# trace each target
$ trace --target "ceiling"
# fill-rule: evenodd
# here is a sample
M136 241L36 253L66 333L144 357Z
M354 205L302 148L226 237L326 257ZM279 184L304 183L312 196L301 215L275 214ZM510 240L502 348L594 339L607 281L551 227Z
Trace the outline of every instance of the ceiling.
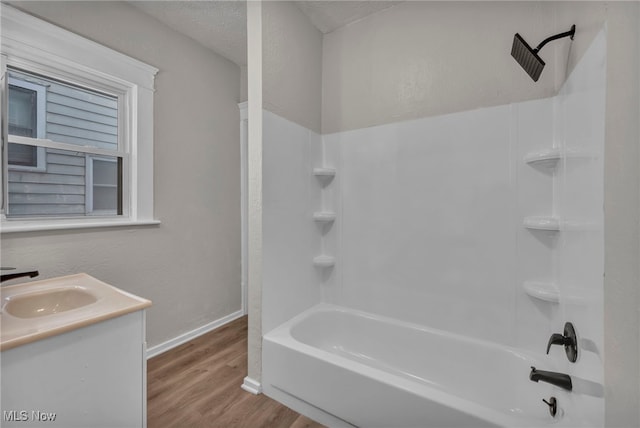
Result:
M374 13L388 8L400 2L401 1L297 1L295 2L300 9L322 33L327 33L355 21Z
M239 65L246 65L247 45L246 18L246 2L241 0L231 1L129 1L132 5L162 22L177 31L184 34ZM327 33L371 14L390 7L401 1L383 1L371 0L369 1L294 1L298 7L322 33Z

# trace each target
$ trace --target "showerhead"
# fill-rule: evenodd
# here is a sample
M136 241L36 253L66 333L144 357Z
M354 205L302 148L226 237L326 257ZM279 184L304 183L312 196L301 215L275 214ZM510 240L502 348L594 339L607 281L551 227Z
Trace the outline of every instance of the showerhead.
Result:
M511 54L513 57L534 81L538 81L545 64L538 54L542 47L550 41L565 37L569 37L573 40L575 32L575 25L573 25L569 31L552 36L544 40L533 50L524 39L517 33L514 36Z
M532 49L520 35L517 32L514 36L511 55L530 76L534 81L538 81L540 75L546 63L537 55L537 50Z

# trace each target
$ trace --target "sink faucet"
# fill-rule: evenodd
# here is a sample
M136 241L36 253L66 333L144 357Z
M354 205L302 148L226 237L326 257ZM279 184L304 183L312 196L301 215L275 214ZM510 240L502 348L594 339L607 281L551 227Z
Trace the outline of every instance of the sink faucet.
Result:
M538 370L531 365L530 380L536 382L541 381L546 382L564 389L571 391L572 389L572 381L570 376L562 373L552 372L548 371Z
M2 282L22 277L28 277L32 278L37 276L40 274L36 269L32 271L21 271L10 273L0 274L0 282ZM4 271L7 270L16 270L12 267L1 267L0 270Z

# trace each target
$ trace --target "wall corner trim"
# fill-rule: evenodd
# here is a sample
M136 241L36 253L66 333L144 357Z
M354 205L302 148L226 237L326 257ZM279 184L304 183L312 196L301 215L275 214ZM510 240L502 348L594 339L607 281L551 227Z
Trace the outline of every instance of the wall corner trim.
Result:
M247 376L248 377L245 377L242 385L241 386L242 389L255 395L258 395L262 393L262 388L261 383Z

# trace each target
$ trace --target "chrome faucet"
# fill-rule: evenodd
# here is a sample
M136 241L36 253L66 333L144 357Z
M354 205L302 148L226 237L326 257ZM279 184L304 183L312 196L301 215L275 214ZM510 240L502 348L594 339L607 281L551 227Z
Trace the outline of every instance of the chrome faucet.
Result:
M2 282L22 277L28 277L32 278L37 276L40 274L36 269L32 271L21 271L10 273L0 274L0 282ZM4 271L7 270L16 270L12 267L1 267L0 270Z
M566 390L571 391L572 389L572 381L570 376L562 373L539 370L532 366L531 365L530 380L535 382L542 381L557 386Z

